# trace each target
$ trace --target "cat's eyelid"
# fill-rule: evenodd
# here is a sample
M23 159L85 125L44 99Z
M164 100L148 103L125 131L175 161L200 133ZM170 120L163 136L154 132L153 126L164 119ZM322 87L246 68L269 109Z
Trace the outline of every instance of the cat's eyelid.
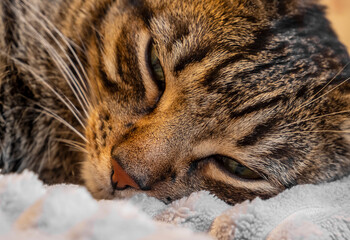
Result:
M250 166L246 163L240 159L240 155L239 151L232 151L231 147L223 146L226 144L223 144L217 145L217 143L210 141L204 141L199 144L195 147L193 148L193 152L197 159L210 159L210 161L217 161L218 163L218 158L223 157L230 159L252 171L258 174L263 178L263 175L259 173ZM235 154L232 153L235 152ZM227 171L229 170L224 170Z
M277 190L275 186L274 186L269 182L263 178L259 179L251 180L247 179L243 179L233 175L228 172L223 170L216 161L209 161L202 169L202 173L206 176L216 181L222 182L235 187L249 189L255 191L261 191L261 190L269 192L273 192Z
M261 175L256 171L247 166L239 161L235 159L221 155L215 155L211 157L218 163L218 164L222 165L219 167L228 172L234 176L244 180L249 180L253 181L262 179ZM244 172L240 173L240 170ZM233 169L228 169L231 168Z

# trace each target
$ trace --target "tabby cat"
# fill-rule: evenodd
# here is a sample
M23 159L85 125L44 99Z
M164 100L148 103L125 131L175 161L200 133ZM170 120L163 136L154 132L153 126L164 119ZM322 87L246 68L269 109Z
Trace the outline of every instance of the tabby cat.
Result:
M1 0L0 7L0 165L2 173L19 172L28 169L35 171L43 181L49 184L63 182L85 184L94 197L107 199L128 197L142 192L168 203L199 190L207 190L231 204L256 197L267 198L297 184L318 183L338 179L350 173L350 74L349 57L345 47L339 42L324 15L324 9L315 0L190 0Z

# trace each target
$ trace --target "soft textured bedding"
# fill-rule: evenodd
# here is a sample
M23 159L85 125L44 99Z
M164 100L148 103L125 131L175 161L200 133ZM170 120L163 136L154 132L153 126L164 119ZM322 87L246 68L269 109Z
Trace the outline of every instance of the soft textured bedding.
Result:
M275 197L268 200L257 199L230 206L206 192L197 192L186 198L181 199L168 205L144 195L138 195L126 200L111 200L95 201L83 187L71 185L44 186L32 172L25 172L19 175L0 175L0 239L131 239L188 239L192 240L201 239L331 239L350 239L350 177L345 178L334 182L320 185L301 185L285 191Z

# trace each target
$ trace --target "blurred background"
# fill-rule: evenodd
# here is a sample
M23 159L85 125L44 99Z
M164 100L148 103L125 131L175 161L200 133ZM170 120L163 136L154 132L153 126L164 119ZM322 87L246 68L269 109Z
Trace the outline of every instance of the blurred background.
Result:
M350 52L350 0L320 0L322 4L327 6L327 15L329 19L332 23L333 27L337 33L342 43L346 45L349 52Z

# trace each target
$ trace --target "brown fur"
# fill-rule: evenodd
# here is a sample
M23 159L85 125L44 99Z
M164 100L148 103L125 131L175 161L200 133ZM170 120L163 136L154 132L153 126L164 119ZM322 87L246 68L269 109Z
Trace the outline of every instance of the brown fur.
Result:
M128 197L140 191L168 202L199 190L208 190L231 204L258 196L266 198L297 184L316 183L338 179L350 172L349 132L350 99L348 78L350 74L349 58L344 46L340 44L324 16L323 10L315 1L229 0L164 1L156 0L79 0L33 1L7 0L1 5L0 46L3 55L0 64L4 76L0 86L0 156L3 172L18 171L28 168L38 172L45 182L81 182L80 174L88 189L97 198ZM147 49L150 38L154 41L165 76L165 90L158 86L149 74L147 62ZM261 180L245 180L225 170L215 158L218 154L238 161L261 175ZM116 161L142 190L131 188L116 190L111 182L112 161ZM49 86L70 100L83 124L79 125L78 121L57 96ZM72 88L84 93L81 105L64 78L64 74L72 76L80 85ZM82 146L81 139L66 125L62 125L62 118L72 125L87 141ZM67 140L81 151L72 153L66 145Z

